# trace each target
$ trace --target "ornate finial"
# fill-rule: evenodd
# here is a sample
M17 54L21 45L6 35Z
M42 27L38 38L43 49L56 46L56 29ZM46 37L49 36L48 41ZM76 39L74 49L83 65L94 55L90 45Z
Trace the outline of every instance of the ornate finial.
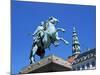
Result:
M73 28L73 31L76 31L75 25Z

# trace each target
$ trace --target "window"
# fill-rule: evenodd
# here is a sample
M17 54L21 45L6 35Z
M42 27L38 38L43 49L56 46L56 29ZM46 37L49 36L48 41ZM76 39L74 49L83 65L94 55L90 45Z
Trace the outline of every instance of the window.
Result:
M90 58L90 55L88 53L87 57Z
M83 58L81 56L80 60L83 61Z
M76 70L74 67L73 70Z
M95 67L95 61L93 61L92 64L93 67Z
M77 67L77 70L80 70L80 67Z
M85 68L85 66L83 64L82 67L83 71Z
M93 57L93 54L91 52L91 57Z
M84 56L84 60L86 60L86 56Z
M90 67L89 63L86 64L87 68L89 68Z
M79 59L77 59L77 64L79 61Z

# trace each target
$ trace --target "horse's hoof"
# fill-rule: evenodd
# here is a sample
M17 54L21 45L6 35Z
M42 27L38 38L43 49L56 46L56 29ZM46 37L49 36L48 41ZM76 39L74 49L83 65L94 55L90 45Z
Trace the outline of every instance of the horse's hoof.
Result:
M68 44L70 43L66 41L65 44L69 45Z
M34 64L36 62L30 62L30 64Z
M64 32L67 31L63 29L62 31Z
M32 64L32 62L29 63Z

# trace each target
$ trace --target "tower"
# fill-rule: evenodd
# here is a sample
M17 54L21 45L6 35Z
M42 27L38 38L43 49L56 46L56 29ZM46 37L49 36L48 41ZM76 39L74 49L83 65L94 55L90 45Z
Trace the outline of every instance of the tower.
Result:
M80 45L77 33L75 27L73 27L73 32L72 39L73 37L72 44L72 55L75 56L79 55L80 53Z

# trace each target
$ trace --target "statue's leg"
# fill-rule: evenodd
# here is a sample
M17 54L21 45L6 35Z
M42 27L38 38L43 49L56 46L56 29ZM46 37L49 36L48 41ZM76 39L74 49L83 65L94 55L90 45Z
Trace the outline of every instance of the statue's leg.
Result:
M36 63L35 62L35 55L31 57L30 60L30 64Z
M54 46L58 46L59 44L58 36L58 32L56 32L55 37L55 41L53 42Z
M55 47L59 45L59 43L56 39L56 41L54 41L54 45Z
M62 38L59 38L59 40L61 40L66 44L68 45L70 43Z
M56 40L60 41L58 40L60 40L64 42L65 44L69 44L69 42L65 40L61 37L58 36L58 32L56 32Z
M31 65L33 63L35 63L35 55L38 48L36 44L32 49L31 54L30 61Z
M57 28L57 32L60 31L65 32L65 29L61 28Z

